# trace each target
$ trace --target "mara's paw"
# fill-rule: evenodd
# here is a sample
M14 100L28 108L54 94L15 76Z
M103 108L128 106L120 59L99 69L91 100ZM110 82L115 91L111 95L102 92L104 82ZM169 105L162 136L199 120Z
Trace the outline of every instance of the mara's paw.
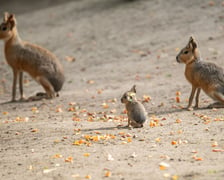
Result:
M186 110L191 111L195 110L194 109L193 107L186 107Z

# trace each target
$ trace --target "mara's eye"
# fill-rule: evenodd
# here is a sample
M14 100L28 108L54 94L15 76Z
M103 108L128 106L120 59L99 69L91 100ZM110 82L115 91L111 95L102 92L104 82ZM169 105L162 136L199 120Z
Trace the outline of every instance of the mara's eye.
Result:
M189 51L184 51L184 54L188 54Z
M6 26L2 26L1 29L2 31L6 31L7 29L7 27Z

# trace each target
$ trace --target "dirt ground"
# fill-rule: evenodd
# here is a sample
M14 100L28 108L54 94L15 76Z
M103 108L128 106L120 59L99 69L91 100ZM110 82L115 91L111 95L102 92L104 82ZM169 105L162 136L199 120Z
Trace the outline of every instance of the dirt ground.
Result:
M46 47L57 55L64 67L66 80L59 97L55 99L24 103L25 102L7 103L11 99L12 73L11 68L7 65L4 56L4 43L0 43L0 165L0 180L18 180L22 179L65 180L103 179L120 180L158 180L162 179L183 180L208 180L212 179L219 180L224 179L224 109L206 109L212 100L203 93L200 97L200 110L188 111L184 109L187 105L191 87L184 77L184 65L176 63L175 58L179 50L186 45L190 36L194 35L199 44L199 48L204 61L210 61L224 67L224 2L200 0L195 1L161 0L84 0L66 1L62 0L52 1L40 1L14 0L1 2L0 12L8 11L16 14L19 32L22 39ZM144 128L134 129L124 128L127 123L127 117L124 113L124 106L120 101L122 94L131 88L134 83L137 87L137 93L139 100L143 101L149 116ZM24 89L26 96L33 95L37 92L42 91L42 87L26 75L24 82ZM176 94L179 90L180 103L176 103Z

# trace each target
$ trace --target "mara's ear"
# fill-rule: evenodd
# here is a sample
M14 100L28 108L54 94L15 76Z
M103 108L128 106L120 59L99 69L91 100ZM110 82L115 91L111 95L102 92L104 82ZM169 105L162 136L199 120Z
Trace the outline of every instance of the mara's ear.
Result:
M3 22L7 22L9 15L9 13L7 12L5 12L3 18Z
M197 47L197 43L193 37L191 36L188 43L188 47L192 49L193 53L194 51Z
M136 85L133 85L133 86L130 91L136 93Z
M8 23L10 24L10 28L11 30L15 27L16 23L15 15L14 14L10 14L8 17L7 22Z

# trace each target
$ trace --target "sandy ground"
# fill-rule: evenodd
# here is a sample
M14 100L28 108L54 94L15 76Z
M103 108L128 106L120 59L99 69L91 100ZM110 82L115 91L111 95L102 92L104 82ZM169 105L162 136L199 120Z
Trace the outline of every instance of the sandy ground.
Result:
M202 92L200 99L200 109L195 111L187 111L181 107L186 107L191 88L184 76L184 65L176 63L175 57L180 49L186 45L190 35L194 35L198 42L201 53L204 60L214 62L224 68L224 7L221 0L212 2L203 0L192 1L164 0L140 0L132 1L118 0L32 1L22 1L13 1L1 2L0 12L9 11L16 14L20 36L24 40L36 43L49 49L59 57L65 69L66 81L59 97L52 100L47 100L25 103L6 103L11 99L12 71L5 61L3 41L0 45L0 137L0 179L8 180L33 179L53 180L69 179L80 180L89 179L138 180L171 179L204 180L211 179L220 180L224 178L224 152L213 152L224 149L224 109L205 109L213 101ZM120 98L125 91L131 88L133 84L137 84L137 93L139 100L145 100L148 95L152 99L144 104L149 115L148 121L142 129L128 129L124 127L127 123L127 116L123 113L124 105L120 103ZM26 96L30 96L43 89L27 75L24 80ZM175 100L177 90L181 93L179 104Z

